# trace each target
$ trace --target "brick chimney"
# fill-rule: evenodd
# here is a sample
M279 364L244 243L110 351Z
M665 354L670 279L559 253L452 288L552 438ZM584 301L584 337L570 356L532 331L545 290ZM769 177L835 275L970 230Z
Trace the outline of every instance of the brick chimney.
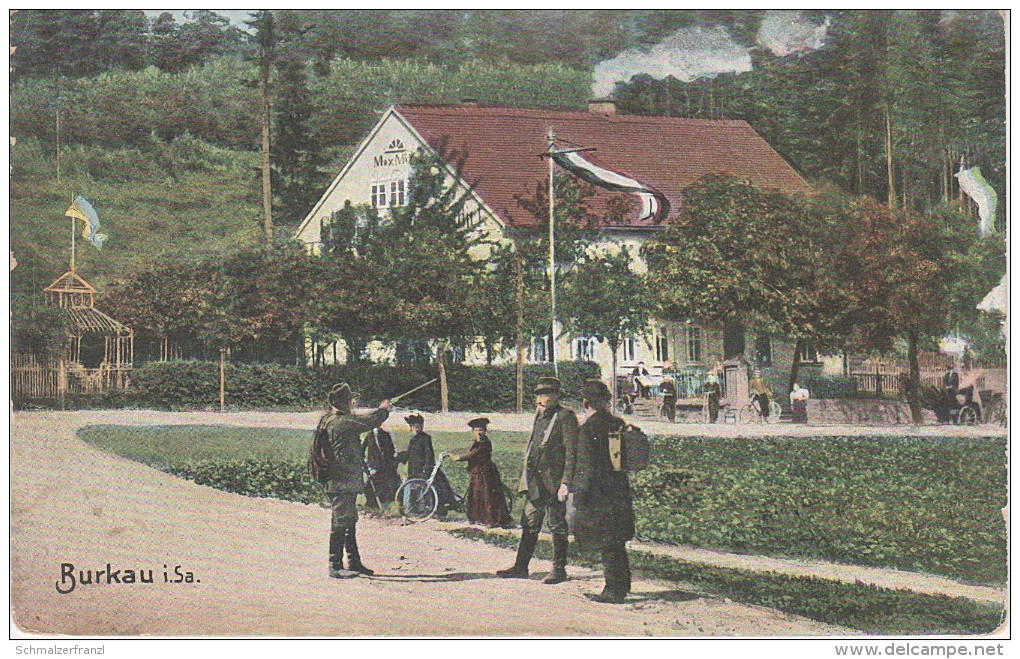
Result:
M595 114L612 115L616 114L616 100L612 98L607 97L603 98L590 99L588 102L588 108L589 112Z

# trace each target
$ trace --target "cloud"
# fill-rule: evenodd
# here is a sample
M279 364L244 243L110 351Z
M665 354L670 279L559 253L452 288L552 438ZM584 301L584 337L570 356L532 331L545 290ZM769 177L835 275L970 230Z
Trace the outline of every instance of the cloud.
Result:
M628 49L613 58L596 64L593 74L593 96L603 97L611 94L617 82L626 82L638 74L649 75L656 79L663 79L669 76L687 82L700 78L711 78L724 73L740 73L752 70L750 49L737 43L724 26L708 27L697 26L681 28L650 49ZM822 25L809 20L798 11L768 11L762 19L757 37L758 46L769 50L779 56L820 48L823 44L829 24L828 17Z
M828 18L820 25L805 18L798 11L769 11L763 18L760 25L757 40L759 45L770 50L774 54L781 57L800 51L816 50L822 46L830 23Z
M616 82L624 82L638 74L646 74L661 80L669 76L687 82L704 77L714 77L723 73L751 71L752 65L749 49L736 43L723 25L712 28L698 26L681 28L648 50L628 49L611 59L600 62L594 68L593 94L597 97L604 97L612 93Z

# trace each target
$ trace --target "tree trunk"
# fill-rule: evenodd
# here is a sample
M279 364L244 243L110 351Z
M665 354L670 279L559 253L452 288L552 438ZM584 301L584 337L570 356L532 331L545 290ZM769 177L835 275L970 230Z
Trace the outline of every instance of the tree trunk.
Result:
M920 374L918 354L918 336L916 332L912 331L908 333L908 361L909 375L906 394L911 413L912 423L916 425L923 423L923 412L920 399Z
M271 64L269 49L263 46L260 50L260 68L259 87L261 131L261 163L264 251L268 255L272 252L273 240L272 201L270 157L270 122L269 81Z
M441 410L444 414L449 412L448 387L445 363L445 356L447 345L447 341L439 341L437 348L437 361L439 374L441 403Z
M887 167L888 197L887 205L892 210L895 206L895 191L893 169L892 144L891 121L891 112L888 103L884 107L885 118L886 122L886 145Z
M525 290L524 279L524 259L519 241L515 241L516 261L517 306L516 339L517 357L516 370L516 413L523 413L524 390L523 392L525 354L524 337L524 294Z
M793 385L797 382L799 377L800 355L804 347L804 340L801 338L797 338L795 346L793 360L786 394L793 390Z
M610 379L611 405L611 410L615 412L618 398L617 383L617 378L616 376L618 364L618 348L620 343L618 339L611 339L608 341L612 354L611 364L612 366L612 371Z

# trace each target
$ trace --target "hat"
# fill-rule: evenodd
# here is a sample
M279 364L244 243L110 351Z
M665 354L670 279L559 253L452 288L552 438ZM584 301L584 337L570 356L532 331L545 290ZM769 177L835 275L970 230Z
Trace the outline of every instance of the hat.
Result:
M351 402L358 394L352 391L349 385L344 381L333 386L328 396L328 401L331 406L339 409L349 407Z
M581 388L580 392L583 399L590 401L607 401L612 397L608 387L601 380L595 379L590 379L585 381Z
M420 425L424 426L424 418L420 413L415 413L408 416L403 420L409 425Z
M559 379L555 377L541 376L534 392L535 395L544 394L559 394L561 390L561 383Z
M481 417L470 420L467 425L472 428L481 428L486 429L490 422L488 418L484 417Z

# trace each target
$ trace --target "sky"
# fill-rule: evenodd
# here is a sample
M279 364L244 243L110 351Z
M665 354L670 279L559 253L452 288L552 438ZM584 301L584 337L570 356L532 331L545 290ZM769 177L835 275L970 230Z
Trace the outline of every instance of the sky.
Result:
M243 26L244 21L249 20L252 10L241 10L237 9L223 10L214 10L213 11L227 17L232 24ZM185 14L190 10L180 10L175 9L171 10L144 10L146 15L151 19L156 17L165 12L172 14L178 22L183 20Z

